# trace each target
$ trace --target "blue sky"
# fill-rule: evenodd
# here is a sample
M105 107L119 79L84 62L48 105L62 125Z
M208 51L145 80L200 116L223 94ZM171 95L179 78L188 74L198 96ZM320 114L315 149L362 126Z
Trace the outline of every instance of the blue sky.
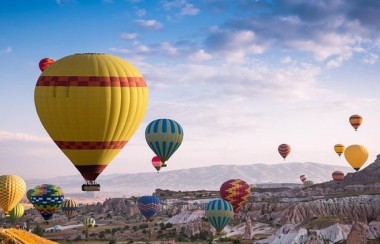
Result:
M42 178L60 175L79 175L75 168L48 137L37 116L33 99L35 83L40 73L37 62L44 57L58 59L74 53L99 52L120 56L132 62L142 73L150 90L148 110L142 124L132 139L102 174L119 173L155 172L150 162L153 154L145 141L144 130L149 122L158 118L170 118L180 122L185 132L184 142L168 163L166 170L225 164L279 163L284 162L277 152L278 144L287 143L293 148L286 162L312 162L346 165L344 157L339 158L333 151L334 143L363 144L371 153L367 163L373 162L380 150L379 112L380 70L379 64L380 32L380 2L376 0L319 1L283 0L279 1L217 0L191 1L185 0L163 1L134 0L117 1L43 0L37 1L0 1L0 115L0 165L4 174L15 174L28 178ZM356 113L362 115L365 121L356 133L348 122L349 116Z

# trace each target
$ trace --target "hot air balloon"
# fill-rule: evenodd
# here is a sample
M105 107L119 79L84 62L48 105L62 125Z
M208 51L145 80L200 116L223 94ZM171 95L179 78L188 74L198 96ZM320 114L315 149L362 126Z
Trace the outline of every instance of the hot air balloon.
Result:
M304 186L304 187L308 187L314 185L314 182L310 180L307 180L303 182Z
M26 186L25 182L21 177L14 175L3 175L1 176L0 177L0 207L3 209L6 216L9 216L9 213L23 197L26 191Z
M158 119L151 122L147 127L145 133L146 140L149 146L153 151L160 159L162 163L162 167L166 167L165 162L172 156L174 152L178 149L182 142L184 133L182 128L179 123L173 120L169 119Z
M337 144L334 146L334 150L339 156L339 158L344 151L345 149L345 146L342 144Z
M46 221L50 219L55 212L57 212L58 209L61 205L64 199L63 191L62 190L59 186L48 184L43 184L35 187L31 195L31 199L34 207L42 216Z
M233 207L234 212L236 215L245 204L247 202L250 195L250 188L248 184L244 181L239 179L232 179L223 183L220 188L220 194L221 198L229 202L230 202Z
M219 235L220 233L228 223L230 220L234 215L233 208L231 204L229 202L222 199L214 199L207 203L205 210L205 214L208 220L211 224L216 230L217 234Z
M351 116L350 115L349 121L352 126L355 130L356 132L358 128L361 124L363 119L360 115L355 114Z
M152 165L154 166L158 173L162 166L162 163L159 157L158 156L154 156L152 159Z
M305 175L301 175L300 178L301 181L304 182L307 180L307 176Z
M63 212L67 217L69 220L73 218L78 208L76 202L74 200L70 199L65 199L62 204L61 208Z
M138 200L138 208L140 212L147 220L148 221L150 221L152 217L156 215L160 208L160 199L155 196L141 196Z
M55 62L54 61L54 60L50 58L45 58L41 59L39 63L39 67L42 72L48 67Z
M83 224L85 227L86 228L91 227L95 227L96 223L95 219L93 218L87 217L89 218L85 218L83 222Z
M29 202L32 203L31 199L31 195L34 190L33 188L31 189L30 189L26 192L26 196Z
M335 182L339 183L344 180L345 175L344 174L342 171L335 171L332 173L332 177Z
M291 147L287 144L281 144L280 146L279 144L278 151L280 154L284 159L284 161L286 157L287 157L291 150Z
M24 212L24 206L20 203L19 203L11 210L9 218L12 223L16 222L18 220L23 216Z
M82 175L86 182L82 187L82 191L99 191L101 186L94 181L132 137L143 119L147 107L148 95L148 88L141 74L132 64L121 58L112 55L93 53L84 53L67 56L58 60L41 74L37 82L34 95L36 109L42 124L55 143L70 160Z
M352 145L348 147L347 147L344 152L345 157L348 163L357 171L361 168L368 158L368 152L366 148L364 146L360 145Z

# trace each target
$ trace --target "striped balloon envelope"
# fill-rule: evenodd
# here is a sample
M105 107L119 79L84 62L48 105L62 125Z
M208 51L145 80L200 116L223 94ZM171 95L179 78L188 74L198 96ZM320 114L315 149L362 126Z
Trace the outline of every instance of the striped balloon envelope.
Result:
M160 208L160 201L158 197L154 196L141 196L138 200L138 208L141 214L149 221L151 220L151 218L157 214Z
M76 202L74 200L70 199L65 199L62 204L61 208L63 212L67 217L69 220L73 218L74 217L76 212L78 208Z
M154 156L152 159L152 163L153 167L157 170L158 174L162 166L162 163L159 157L158 156Z
M341 171L335 171L332 173L332 177L335 182L339 183L343 181L345 176L343 172Z
M138 128L145 114L148 100L148 89L145 81L141 74L134 66L124 59L111 55L96 53L82 53L66 56L56 61L43 71L37 81L34 96L36 110L42 124L54 142L69 159L87 182L81 189L85 191L100 190L100 186L94 182L101 173L128 142Z
M301 175L300 178L301 181L303 182L307 180L307 176L305 175Z
M10 213L9 220L13 223L20 219L23 216L24 212L24 206L20 203L18 203L11 211Z
M31 197L32 203L34 207L41 215L46 221L50 219L54 213L56 213L61 205L64 199L63 191L62 190L59 186L50 184L43 184L35 187L33 193L32 191Z
M361 124L363 120L363 118L359 115L355 114L351 116L350 115L349 122L351 125L355 130L356 132L358 128Z
M85 228L91 227L95 227L96 223L95 219L90 217L86 218L85 218L83 222L83 224Z
M345 149L345 146L342 144L335 144L334 147L334 151L338 154L339 158L344 151Z
M220 194L221 198L231 203L235 214L239 212L240 210L245 204L247 202L250 195L250 187L245 181L238 179L232 179L223 183L220 188Z
M279 145L278 150L279 154L284 158L284 161L286 157L287 157L291 150L291 147L287 144L281 144L282 145Z
M168 160L179 147L182 143L184 134L181 125L175 121L170 119L157 119L148 124L145 133L146 140L149 146L152 150L160 159L163 164L162 167L166 166L164 163Z
M233 207L229 202L222 199L214 199L207 203L205 210L205 214L208 220L211 224L216 230L217 234L219 235L220 233L229 222L232 217L234 216Z

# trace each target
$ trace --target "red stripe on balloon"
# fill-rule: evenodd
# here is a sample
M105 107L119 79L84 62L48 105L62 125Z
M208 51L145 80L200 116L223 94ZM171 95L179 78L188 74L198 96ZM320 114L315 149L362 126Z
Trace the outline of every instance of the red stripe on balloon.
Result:
M56 86L71 87L69 86L76 87L147 87L146 83L143 77L114 77L92 76L40 76L37 82L36 86Z
M128 141L77 141L54 141L59 148L63 150L65 149L74 150L95 150L114 149L121 149L126 145Z

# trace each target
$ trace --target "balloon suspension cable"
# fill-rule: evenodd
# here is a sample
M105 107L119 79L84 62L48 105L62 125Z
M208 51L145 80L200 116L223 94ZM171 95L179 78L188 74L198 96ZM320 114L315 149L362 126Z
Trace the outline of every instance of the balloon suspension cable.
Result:
M88 181L86 181L86 183L82 185L82 191L100 191L100 184L99 184L92 180Z

